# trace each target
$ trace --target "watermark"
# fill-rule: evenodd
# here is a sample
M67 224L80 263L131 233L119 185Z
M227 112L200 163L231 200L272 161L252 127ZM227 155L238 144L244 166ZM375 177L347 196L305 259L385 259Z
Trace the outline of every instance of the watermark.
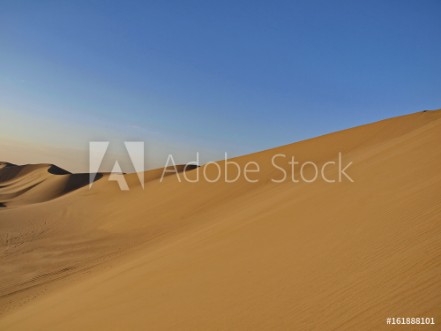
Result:
M340 183L344 181L355 182L347 172L353 162L344 162L341 151L337 155L336 160L332 160L319 164L313 161L302 161L296 160L295 156L290 156L280 153L276 154L271 157L271 166L276 172L271 180L274 183L281 183L289 181L293 183L312 183L318 181L323 181L327 183ZM199 164L200 155L196 152L196 161L188 164L180 171L178 166L174 160L173 155L169 154L160 179L161 183L166 176L171 173L176 175L178 182L184 181L194 183L202 180L211 183L222 181L226 183L233 183L239 180L244 180L249 183L256 183L260 180L255 174L261 173L261 168L259 163L251 160L245 163L240 163L228 158L228 154L226 152L224 159L220 162L213 161L206 163L201 167L192 170L193 178L189 178L186 167L195 164ZM329 176L329 170L333 170L334 176Z
M273 183L313 183L319 181L328 183L355 182L349 173L349 169L352 165L352 161L343 160L343 154L339 151L332 160L318 163L311 160L299 160L295 156L278 153L268 157L264 165L254 160L243 161L229 158L227 153L224 154L224 159L220 161L211 161L201 165L199 152L197 152L195 161L187 164L177 164L172 154L169 154L165 162L159 181L163 182L167 176L173 175L178 182L196 183L202 181L210 183L224 182L228 184L243 181L250 183L257 183L262 180L269 180ZM128 141L123 143L127 152L127 157L136 173L141 187L144 188L144 142L136 141ZM89 188L91 188L109 147L109 141L95 141L89 143ZM119 161L115 160L113 167L109 174L108 180L117 182L121 190L126 192L129 188ZM261 175L264 170L266 175ZM263 162L260 156L259 161Z
M109 146L109 141L94 141L89 143L89 189L91 188L105 156ZM144 188L144 173L145 169L144 160L144 142L140 141L126 141L124 144L129 159L134 168L142 188ZM123 173L119 162L116 160L109 175L108 180L117 182L121 191L128 191L129 187Z
M386 320L386 324L389 325L435 325L435 318L433 317L387 317Z

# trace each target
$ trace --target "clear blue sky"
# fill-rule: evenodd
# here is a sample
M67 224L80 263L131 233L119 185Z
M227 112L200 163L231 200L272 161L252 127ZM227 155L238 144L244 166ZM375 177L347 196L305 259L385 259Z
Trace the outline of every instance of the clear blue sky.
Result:
M73 146L82 139L104 139L112 135L154 141L167 141L168 146L181 146L181 151L204 148L222 157L224 150L236 155L252 152L372 121L425 109L441 108L441 1L418 0L412 1L200 1L0 1L0 106L2 126L10 128L9 138L57 143L64 142L68 134ZM57 122L65 122L66 129L56 131ZM29 126L29 130L11 129L20 125Z

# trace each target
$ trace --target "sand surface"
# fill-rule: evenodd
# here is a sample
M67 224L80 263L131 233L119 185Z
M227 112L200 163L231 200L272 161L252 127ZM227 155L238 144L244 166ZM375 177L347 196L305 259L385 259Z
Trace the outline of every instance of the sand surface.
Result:
M249 183L242 179L234 183L201 181L197 183L179 182L176 174L159 181L161 170L146 171L144 190L138 182L136 174L125 175L131 189L123 192L103 173L89 191L87 174L71 174L49 164L18 166L0 163L0 330L384 330L427 330L441 328L441 111L427 111L385 120L234 159L240 166L255 160L262 170L254 176L259 182ZM354 180L331 184L320 180L313 183L271 182L281 172L272 166L271 157L279 153L320 164L337 158L339 152L353 164L348 172ZM387 326L386 317L427 317L435 317L437 326ZM214 176L214 166L206 171Z

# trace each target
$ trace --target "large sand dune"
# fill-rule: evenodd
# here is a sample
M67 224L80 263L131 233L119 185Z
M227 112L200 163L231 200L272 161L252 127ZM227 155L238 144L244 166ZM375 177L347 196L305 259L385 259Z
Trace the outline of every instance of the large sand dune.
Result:
M381 121L234 159L240 166L255 160L262 170L254 176L258 183L249 183L242 178L234 183L200 181L196 183L178 182L178 175L169 175L160 183L161 169L146 172L144 190L138 182L136 174L125 175L131 191L120 191L116 182L108 182L108 175L102 173L89 191L87 174L71 174L52 165L33 165L17 166L6 163L0 164L0 330L379 330L386 329L415 330L415 326L387 326L386 317L435 317L437 326L418 326L418 330L439 329L441 319L441 111L427 111ZM336 159L339 152L346 161L353 161L349 172L355 182L327 183L319 180L313 183L272 182L281 172L270 164L272 156L279 153L320 164ZM215 167L206 170L213 179Z

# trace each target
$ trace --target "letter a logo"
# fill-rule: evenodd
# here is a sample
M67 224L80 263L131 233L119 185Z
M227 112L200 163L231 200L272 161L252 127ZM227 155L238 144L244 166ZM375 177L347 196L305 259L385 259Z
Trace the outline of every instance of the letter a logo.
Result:
M107 151L109 145L109 141L95 141L89 143L89 189L91 188ZM136 173L142 188L144 188L144 142L135 141L133 142L123 142L127 151L130 160ZM124 176L120 165L118 161L115 162L108 180L117 182L121 190L125 191L130 190Z

